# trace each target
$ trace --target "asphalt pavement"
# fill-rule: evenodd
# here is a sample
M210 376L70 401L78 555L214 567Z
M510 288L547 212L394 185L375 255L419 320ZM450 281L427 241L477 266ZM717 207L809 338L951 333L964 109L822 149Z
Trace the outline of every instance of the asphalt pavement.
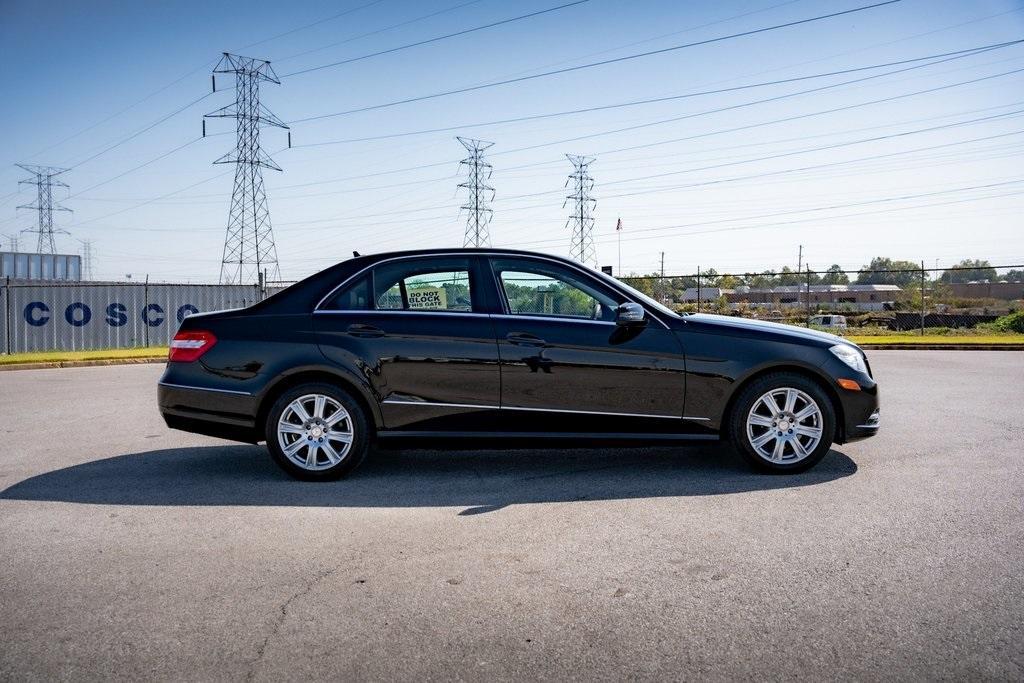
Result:
M836 447L817 468L796 477L753 474L722 446L496 451L386 451L375 453L351 479L325 484L292 482L273 464L264 449L169 431L155 409L158 365L0 372L0 679L378 680L667 679L1023 679L1024 666L1024 354L1015 352L869 351L881 389L883 431L874 439Z

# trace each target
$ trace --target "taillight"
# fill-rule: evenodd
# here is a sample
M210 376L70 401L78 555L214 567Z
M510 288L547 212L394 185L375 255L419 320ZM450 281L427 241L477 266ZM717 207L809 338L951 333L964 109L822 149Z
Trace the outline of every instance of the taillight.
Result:
M212 332L200 330L192 330L190 331L179 331L170 343L168 360L172 362L192 362L199 358L215 345L217 340Z

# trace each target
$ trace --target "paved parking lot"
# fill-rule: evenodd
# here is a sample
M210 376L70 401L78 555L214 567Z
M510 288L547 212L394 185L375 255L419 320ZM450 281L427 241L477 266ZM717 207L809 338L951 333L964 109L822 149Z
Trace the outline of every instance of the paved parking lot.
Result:
M835 448L815 470L792 478L754 475L720 447L484 452L381 452L348 481L326 484L294 483L278 471L261 448L170 432L154 409L158 365L0 372L0 679L140 678L277 680L314 676L339 679L670 679L758 677L957 678L1024 678L1024 354L1009 352L890 352L869 353L882 387L884 433L873 440Z

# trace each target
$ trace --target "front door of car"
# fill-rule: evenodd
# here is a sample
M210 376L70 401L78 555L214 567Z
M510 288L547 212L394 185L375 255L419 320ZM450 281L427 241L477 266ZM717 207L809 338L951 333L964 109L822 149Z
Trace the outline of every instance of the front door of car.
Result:
M504 312L493 316L501 361L502 415L507 427L521 430L599 433L684 431L685 364L680 341L661 321L647 314L646 324L628 326L616 324L617 309L625 297L588 274L553 261L523 257L493 257L489 261Z
M480 286L480 269L477 257L457 256L407 257L383 262L354 278L322 304L314 314L315 326L321 351L331 361L365 378L380 403L386 428L397 430L485 430L496 416L500 399L498 358L493 326L482 299L485 290Z

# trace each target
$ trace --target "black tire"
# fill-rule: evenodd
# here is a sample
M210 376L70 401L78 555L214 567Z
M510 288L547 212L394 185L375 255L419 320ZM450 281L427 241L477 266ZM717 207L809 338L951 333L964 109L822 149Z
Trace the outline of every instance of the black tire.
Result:
M779 474L803 472L814 466L827 454L833 443L836 422L834 405L827 392L816 382L802 375L789 372L777 372L758 378L742 389L734 404L726 424L727 436L735 450L754 468L762 472ZM801 459L793 445L783 445L782 460L772 461L758 452L748 437L748 417L755 405L768 392L792 388L802 393L814 401L819 410L820 441ZM755 425L750 428L755 438L774 431L774 427ZM787 429L784 438L797 438L799 449L811 443L810 437L789 436ZM798 405L806 408L806 403L801 399ZM777 442L774 437L769 437L773 445Z
M275 462L294 478L307 481L330 481L346 476L362 463L369 449L370 436L367 418L361 404L343 389L329 383L308 383L291 388L278 397L268 412L264 428L264 432L268 449ZM297 440L307 441L317 447L313 457L314 468L301 466L287 456L279 438L278 427L283 415L288 411L288 422L296 426L300 420L297 413L290 407L293 402L305 396L318 396L331 399L347 412L348 416L337 423L339 431L351 431L351 443L343 453L344 443L330 438L325 432L320 440L310 439L309 435L317 432L307 431L301 434L286 434L280 437L289 440L289 446ZM329 400L324 400L325 418L318 418L309 413L311 427L324 428L322 424L335 415L336 410ZM332 464L322 444L325 440L334 453L340 457L340 461ZM309 450L308 442L304 448L300 446L295 456L308 460ZM315 410L316 401L304 403L308 413Z

